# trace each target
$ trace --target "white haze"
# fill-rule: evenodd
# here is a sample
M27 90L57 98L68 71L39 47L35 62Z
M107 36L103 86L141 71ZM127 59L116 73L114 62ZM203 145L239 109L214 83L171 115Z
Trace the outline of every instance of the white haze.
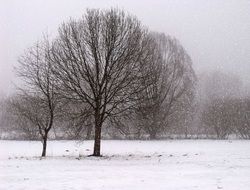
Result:
M240 75L247 84L249 82L250 68L250 0L213 0L209 1L205 0L157 0L145 0L141 1L129 0L93 0L89 1L85 0L22 0L0 0L0 94L8 94L13 92L14 85L17 81L12 68L17 65L17 59L22 53L27 48L42 37L43 33L47 33L51 36L56 35L57 28L63 21L67 21L71 17L79 19L87 8L104 8L117 7L137 16L142 22L152 30L160 31L174 36L179 39L192 58L195 70L200 73L210 70L220 69L226 72L234 73Z

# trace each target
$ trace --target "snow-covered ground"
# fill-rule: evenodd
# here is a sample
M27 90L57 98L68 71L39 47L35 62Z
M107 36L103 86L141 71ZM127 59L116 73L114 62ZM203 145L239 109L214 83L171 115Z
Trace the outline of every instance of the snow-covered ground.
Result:
M78 142L72 141L50 141L48 144L48 157L40 160L41 142L7 141L0 141L0 190L6 190L16 189L25 190L45 190L49 189L54 190L85 190L100 189L111 190L113 189L120 190L206 190L223 189L228 190L250 190L250 141L222 141L200 140L183 140L161 141L128 141L108 140L102 142L102 152L104 156L101 158L87 157L85 156L92 153L93 141Z

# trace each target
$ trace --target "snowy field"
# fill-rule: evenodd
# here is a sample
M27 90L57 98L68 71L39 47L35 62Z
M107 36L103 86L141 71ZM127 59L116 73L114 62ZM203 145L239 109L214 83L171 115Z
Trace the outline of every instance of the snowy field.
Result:
M89 157L85 157L92 152L93 141L78 142L72 141L50 141L48 144L48 157L40 160L41 142L7 141L0 141L0 190L7 190L18 189L23 190L93 190L101 189L108 190L175 190L213 190L217 189L234 190L250 190L250 141L222 141L200 140L183 140L161 141L123 141L109 140L103 141L102 148L103 157L99 158Z

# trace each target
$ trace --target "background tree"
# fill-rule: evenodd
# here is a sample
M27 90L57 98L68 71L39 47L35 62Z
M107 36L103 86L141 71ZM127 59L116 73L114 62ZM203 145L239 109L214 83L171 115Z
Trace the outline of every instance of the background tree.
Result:
M86 14L78 21L71 20L71 21L62 25L59 29L59 35L53 44L52 52L50 59L53 64L53 72L58 82L58 88L65 97L84 104L88 104L92 111L92 115L94 119L95 133L94 132L95 139L93 156L100 156L100 152L101 132L104 121L109 117L117 115L133 106L136 99L136 94L142 91L141 80L147 81L147 75L141 72L144 66L144 61L149 58L148 53L149 49L148 46L150 39L146 31L141 25L139 21L134 17L127 15L122 11L113 9L104 11L96 10L88 10Z
M20 135L21 132L19 131L15 124L15 122L13 122L13 118L10 113L8 107L9 107L8 105L9 99L6 97L1 97L0 100L0 138L3 139L7 138L8 139L13 139L17 136L22 139L22 135Z
M236 98L231 100L231 107L230 111L233 112L231 119L230 119L232 123L234 128L233 129L235 133L235 134L239 134L241 138L246 139L250 139L250 99L246 97L244 98Z
M214 134L213 129L215 130L217 125L218 130L217 137L220 138L226 138L228 135L229 129L232 126L224 126L224 124L216 125L208 122L209 120L215 122L217 117L219 123L223 121L219 118L226 114L230 114L223 108L230 105L230 100L240 98L242 97L242 83L239 77L235 75L231 74L227 74L220 71L215 71L213 72L204 73L199 77L198 92L197 98L199 98L197 108L197 112L196 119L198 132L199 130L201 134ZM220 130L226 130L223 132ZM215 111L213 114L213 110ZM225 122L228 120L224 120Z
M146 132L150 135L150 139L155 139L157 134L162 132L169 125L168 123L170 115L176 112L174 106L181 98L183 96L187 95L188 92L194 91L194 86L196 78L194 72L192 68L192 62L190 58L184 49L177 40L171 37L164 34L152 33L152 37L156 42L156 44L153 44L154 48L154 52L152 53L153 59L147 62L149 69L152 71L150 77L149 75L149 80L151 80L152 85L142 84L142 86L145 85L145 90L140 93L140 101L138 105L137 114L138 118L141 122L141 124Z
M206 108L202 113L202 120L204 127L208 128L210 132L210 134L214 136L215 134L215 138L219 139L223 139L227 138L230 133L232 132L233 124L232 120L235 115L232 109L233 109L232 105L230 104L232 103L230 99L225 100L225 99L218 99L211 101L206 107Z
M32 98L28 98L26 99L23 97L19 95L13 95L6 100L5 105L5 116L7 119L7 127L8 127L7 131L14 134L13 138L17 139L28 140L36 140L40 139L39 136L39 132L38 128L34 127L34 125L28 117L32 117L31 113L32 114L33 114L38 111L36 105L32 105ZM27 113L30 112L30 114Z

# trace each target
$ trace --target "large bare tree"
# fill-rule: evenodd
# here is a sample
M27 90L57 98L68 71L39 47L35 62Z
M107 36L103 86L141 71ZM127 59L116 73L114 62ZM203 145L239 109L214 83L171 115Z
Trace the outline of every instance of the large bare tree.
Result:
M150 39L147 32L136 18L116 9L108 10L88 10L79 21L72 20L68 23L64 23L59 29L59 36L53 43L50 57L53 67L53 72L56 78L59 83L58 88L65 97L89 105L94 118L95 138L93 156L100 156L101 138L101 132L104 121L109 117L116 115L132 107L137 98L136 94L142 91L142 86L140 85L143 81L147 82L147 72L141 72L144 68L144 62L150 58L148 46Z

